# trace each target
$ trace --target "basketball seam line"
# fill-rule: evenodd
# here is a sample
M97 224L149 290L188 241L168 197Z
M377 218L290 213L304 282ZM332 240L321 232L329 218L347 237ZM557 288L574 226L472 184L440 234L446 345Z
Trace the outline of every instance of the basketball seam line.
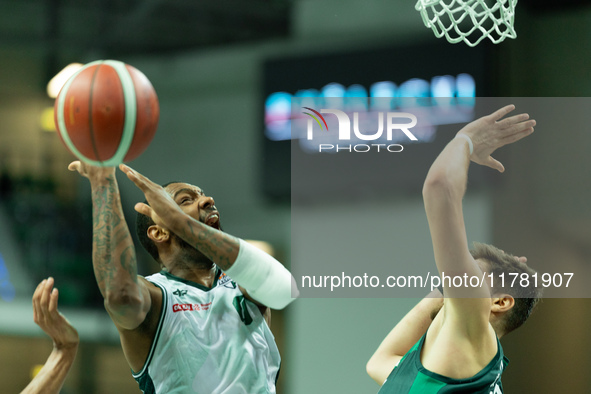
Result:
M99 155L98 150L96 143L94 134L93 121L92 111L93 95L95 79L102 64L98 64L93 74L92 81L91 79L89 106L89 129L92 146L94 152L96 157L96 160L102 164L104 162Z

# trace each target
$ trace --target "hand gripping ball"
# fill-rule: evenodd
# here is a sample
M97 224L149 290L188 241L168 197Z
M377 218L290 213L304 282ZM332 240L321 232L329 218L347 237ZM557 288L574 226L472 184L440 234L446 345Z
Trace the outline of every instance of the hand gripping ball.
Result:
M133 160L145 151L152 140L156 131L159 117L159 103L154 89L147 77L137 69L120 61L110 60L100 60L87 64L70 77L61 90L55 102L54 111L54 119L59 136L66 147L79 159L89 164L97 166L113 166Z

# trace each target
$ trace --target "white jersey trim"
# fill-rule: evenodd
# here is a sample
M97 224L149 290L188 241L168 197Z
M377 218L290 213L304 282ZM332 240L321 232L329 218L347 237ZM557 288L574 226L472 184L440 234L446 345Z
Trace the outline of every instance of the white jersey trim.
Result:
M159 321L157 327L156 333L152 342L150 350L143 367L140 372L136 373L132 370L132 376L137 379L141 377L147 370L149 366L156 348L160 334L167 311L168 297L167 290L162 286L154 282L150 282L158 287L162 292L162 309L160 315Z

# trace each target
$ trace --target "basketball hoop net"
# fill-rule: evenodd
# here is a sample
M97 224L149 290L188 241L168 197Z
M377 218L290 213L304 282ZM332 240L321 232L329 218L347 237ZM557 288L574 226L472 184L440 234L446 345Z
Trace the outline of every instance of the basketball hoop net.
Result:
M445 36L450 43L456 43L463 41L471 47L475 46L487 36L495 45L507 38L516 38L516 33L513 26L515 7L518 0L418 0L415 9L420 12L425 26L430 27L438 38Z

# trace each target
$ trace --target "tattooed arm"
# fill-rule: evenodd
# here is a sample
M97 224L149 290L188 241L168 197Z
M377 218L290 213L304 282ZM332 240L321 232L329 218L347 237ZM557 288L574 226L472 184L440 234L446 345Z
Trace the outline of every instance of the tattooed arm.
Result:
M91 185L93 209L93 264L95 276L101 293L105 301L105 307L118 327L126 329L135 329L143 322L151 306L150 292L145 282L138 280L135 251L131 236L123 214L118 187L115 175L115 167L94 167L75 160L68 168L72 171L77 171L83 176L88 178Z

